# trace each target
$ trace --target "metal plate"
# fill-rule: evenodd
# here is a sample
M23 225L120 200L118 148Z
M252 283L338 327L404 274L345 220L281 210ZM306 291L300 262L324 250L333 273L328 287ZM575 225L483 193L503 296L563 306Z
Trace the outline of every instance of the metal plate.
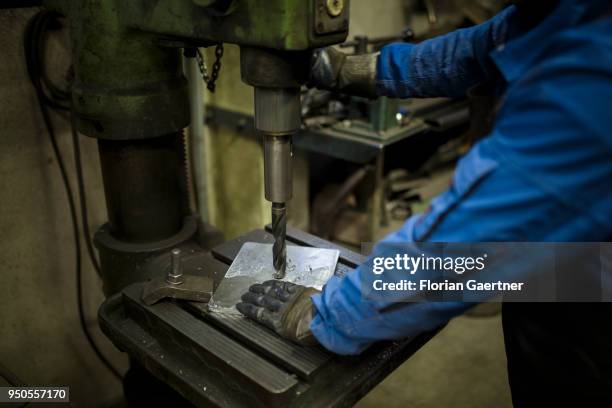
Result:
M241 295L247 292L252 284L264 282L273 278L272 257L272 245L252 242L248 242L243 245L220 284L214 293L208 305L209 310L218 313L233 314L240 315L235 306L240 300ZM321 290L324 284L333 276L339 256L339 251L334 249L325 249L309 247L304 247L289 245L287 249L287 268L286 275L282 280Z

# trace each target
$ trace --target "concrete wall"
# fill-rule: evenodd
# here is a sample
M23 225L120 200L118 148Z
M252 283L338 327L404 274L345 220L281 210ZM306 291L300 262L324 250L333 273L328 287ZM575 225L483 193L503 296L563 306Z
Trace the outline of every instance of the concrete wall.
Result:
M269 206L264 197L263 178L263 152L260 139L255 135L237 130L238 123L211 127L207 126L205 130L205 152L207 169L204 173L209 187L206 192L211 223L221 229L225 234L226 238L230 239L256 228L261 228L270 221ZM240 76L240 61L238 46L226 45L222 62L222 68L214 95L207 90L203 94L206 103L225 109L249 115L253 115L253 89L242 82ZM214 60L213 48L209 48L206 53L209 68Z
M399 35L402 29L406 27L406 22L403 10L407 0L380 0L376 1L366 0L351 0L349 39L356 35L366 35L372 38L393 35Z
M106 406L120 395L120 385L99 362L86 341L78 324L75 281L74 245L66 198L58 169L26 71L23 53L23 34L26 22L34 9L0 10L0 237L0 362L27 383L33 385L67 385L71 387L71 399L83 406ZM96 141L82 136L83 161L87 186L91 226L96 229L106 218ZM84 288L88 325L107 356L111 357L116 367L126 367L126 360L99 331L96 321L97 307L103 300L101 286L83 251ZM49 45L48 61L52 61L50 71L52 76L60 80L69 62L66 38L54 38ZM67 120L53 113L53 121L57 129L57 137L68 168L73 176L72 146ZM76 190L75 180L72 176L71 182Z

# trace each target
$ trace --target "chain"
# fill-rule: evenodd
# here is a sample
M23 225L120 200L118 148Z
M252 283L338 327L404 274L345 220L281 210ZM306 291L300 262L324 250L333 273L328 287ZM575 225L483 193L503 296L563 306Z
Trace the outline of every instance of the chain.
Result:
M220 71L221 67L221 62L223 55L224 51L223 44L218 44L215 49L215 60L212 66L212 71L209 75L205 61L204 57L201 52L199 48L196 51L196 58L200 71L209 91L214 93L215 89L215 83L219 76Z

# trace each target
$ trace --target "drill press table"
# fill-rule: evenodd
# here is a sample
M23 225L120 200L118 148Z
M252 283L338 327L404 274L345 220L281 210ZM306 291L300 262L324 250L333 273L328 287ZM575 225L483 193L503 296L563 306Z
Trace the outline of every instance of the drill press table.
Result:
M264 327L243 317L217 315L208 313L204 304L175 301L163 301L152 306L145 305L141 299L143 283L128 286L123 292L108 299L102 306L99 313L101 327L118 348L126 352L154 375L172 387L188 400L198 406L245 407L297 407L350 406L368 392L430 339L432 333L401 341L378 343L358 357L343 357L334 355L321 348L302 347L286 341ZM244 242L272 243L272 235L262 230L256 230L239 238L221 244L209 254L194 254L198 262L184 262L194 266L188 273L212 277L218 284ZM308 234L289 228L287 239L290 244L339 249L341 254L335 274L343 275L363 260L360 255Z

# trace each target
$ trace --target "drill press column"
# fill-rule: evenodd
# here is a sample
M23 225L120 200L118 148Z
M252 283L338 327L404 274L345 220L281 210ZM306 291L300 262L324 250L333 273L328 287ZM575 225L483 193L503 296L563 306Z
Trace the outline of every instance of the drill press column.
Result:
M300 101L299 88L273 88L255 87L255 126L263 136L264 152L265 198L272 203L272 230L275 240L273 247L273 261L275 272L274 278L280 279L284 278L286 267L286 246L285 242L286 228L286 202L292 198L292 134L298 130L300 125Z

